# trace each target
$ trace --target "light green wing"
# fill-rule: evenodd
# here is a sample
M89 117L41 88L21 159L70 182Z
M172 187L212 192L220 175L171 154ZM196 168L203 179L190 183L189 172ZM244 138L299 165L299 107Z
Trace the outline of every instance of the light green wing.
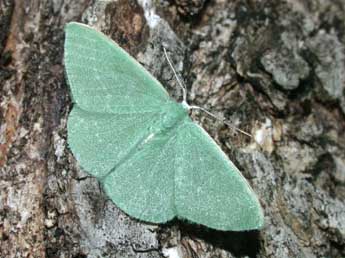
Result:
M196 124L190 122L179 128L176 144L175 198L176 211L178 216L199 224L202 224L214 229L223 230L239 231L257 229L263 227L263 215L261 207L255 194L245 179L220 148L204 130Z
M258 229L263 226L263 216L261 208L256 196L245 179L205 131L187 118L183 125L166 134L152 135L145 140L128 159L110 173L103 182L106 193L118 207L131 216L144 221L156 223L163 223L177 216L208 227L220 230L229 230L236 231Z
M73 22L68 24L65 29L66 33L64 58L65 68L72 94L73 100L80 108L93 112L108 113L134 113L151 111L159 109L169 98L168 94L158 81L152 76L133 58L114 42L109 39L103 34L83 24Z
M119 208L131 216L144 221L155 223L164 223L176 216L176 212L174 204L174 179L176 148L176 138L171 132L166 134L153 135L149 135L142 145L137 147L136 152L128 159L110 173L104 181L104 188L107 194Z
M156 112L129 113L117 114L95 113L86 111L75 106L69 115L68 124L68 144L78 162L87 172L100 179L108 173L117 165L128 156L135 147L149 132L149 128L156 120L159 116Z

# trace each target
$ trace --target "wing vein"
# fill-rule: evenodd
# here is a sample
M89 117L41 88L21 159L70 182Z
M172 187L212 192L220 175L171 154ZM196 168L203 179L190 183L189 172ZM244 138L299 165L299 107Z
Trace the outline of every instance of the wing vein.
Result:
M155 171L154 170L157 166L161 160L160 161L160 157L164 156L165 153L166 155L166 151L169 146L169 143L176 137L174 136L173 136L168 139L167 140L162 147L161 151L157 158L156 158L154 163L151 165L149 170L151 171ZM152 179L152 184L150 185L157 185L156 183L159 177L157 176L156 176ZM154 172L150 174L151 178L153 177L155 173ZM174 198L172 201L173 206L174 206ZM144 209L142 213L143 214L147 209ZM174 207L172 207L175 211ZM153 184L154 181L155 184ZM148 205L145 206L148 207ZM154 188L153 186L152 188Z
M72 64L69 65L70 67L81 68L85 70L85 74L97 72L102 78L107 78L116 80L119 78L114 77L111 73L107 74L105 74L96 69L91 69L83 65ZM143 91L138 87L130 83L127 83L128 87L132 88L134 90L130 93L138 93L144 96L148 97L156 102L160 101L158 100L156 96L152 95L147 91ZM110 86L107 82L103 81L100 81L97 75L93 77L97 80L98 84L99 82L101 85L105 84L108 86ZM74 81L77 77L72 74L68 73L68 79L69 77L71 81L72 80L74 76ZM113 90L117 89L117 87L112 86L108 88L112 88L110 89ZM122 95L116 94L112 93L112 96L124 96ZM105 91L109 91L109 89L102 89ZM119 88L123 87L120 84L118 88ZM81 79L85 80L85 77ZM88 89L91 91L92 93L92 89ZM80 79L79 77L78 75L78 79ZM99 88L95 88L93 89L97 89Z

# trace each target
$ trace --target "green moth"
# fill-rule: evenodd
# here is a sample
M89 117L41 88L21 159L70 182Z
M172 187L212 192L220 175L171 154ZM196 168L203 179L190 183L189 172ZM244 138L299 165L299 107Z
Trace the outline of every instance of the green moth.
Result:
M256 229L263 227L263 212L255 194L243 176L207 133L190 119L187 106L173 101L159 82L152 76L133 58L114 42L101 33L85 25L73 22L66 26L65 52L64 54L65 68L73 99L74 105L68 119L68 144L78 162L86 171L100 180L106 193L117 206L132 217L148 222L163 223L177 217L215 229L238 231Z

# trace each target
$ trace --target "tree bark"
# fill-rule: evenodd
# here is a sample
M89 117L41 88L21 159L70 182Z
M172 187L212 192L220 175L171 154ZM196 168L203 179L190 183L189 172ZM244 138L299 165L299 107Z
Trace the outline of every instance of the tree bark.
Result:
M160 1L136 0L44 0L38 1L0 0L0 257L158 257L198 257L202 258L229 257L345 257L345 103L345 3L341 0L287 0L283 1L227 0ZM189 94L189 103L207 108L214 113L231 121L235 126L251 133L252 138L237 133L220 122L216 122L202 113L192 113L193 119L205 128L240 169L257 194L265 213L265 226L261 231L241 232L219 232L178 219L163 225L152 225L137 221L123 213L106 196L97 180L82 171L66 144L67 137L66 124L72 105L63 65L64 25L72 20L82 22L102 31L121 45L157 77L177 101L182 98L172 72L163 56L162 46L168 49L176 68L185 80Z

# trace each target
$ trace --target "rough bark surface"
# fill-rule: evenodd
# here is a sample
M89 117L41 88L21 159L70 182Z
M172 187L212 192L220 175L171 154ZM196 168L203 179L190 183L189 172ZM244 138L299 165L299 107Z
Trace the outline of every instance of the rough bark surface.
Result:
M144 257L198 257L202 258L249 257L345 257L345 5L343 0L289 0L273 1L235 0L152 1L148 0L52 0L30 1L0 0L0 251L0 257ZM203 125L240 169L253 187L261 202L265 212L265 227L259 232L219 232L177 220L164 225L150 225L133 220L118 209L105 195L98 182L80 169L67 146L66 120L72 105L69 90L65 80L63 62L64 25L70 21L80 21L105 32L133 55L179 100L180 95L171 71L162 55L162 44L169 50L178 71L182 73L189 91L189 102L209 109L232 122L236 126L252 133L252 139L236 134L221 123L212 121L203 114L193 113L194 119Z

